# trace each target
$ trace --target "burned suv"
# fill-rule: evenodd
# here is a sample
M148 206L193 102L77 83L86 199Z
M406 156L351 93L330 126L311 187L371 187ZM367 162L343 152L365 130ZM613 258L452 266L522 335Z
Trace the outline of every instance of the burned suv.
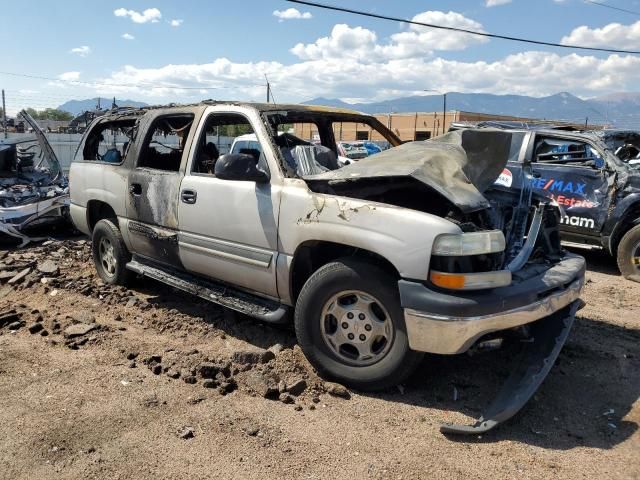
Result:
M211 102L194 105L115 110L94 121L83 137L70 171L71 216L78 229L92 236L93 256L98 275L109 284L125 284L133 274L155 279L266 322L285 323L292 317L300 347L320 374L364 390L380 389L402 382L417 366L424 353L461 354L479 343L514 335L527 338L525 353L499 397L474 427L444 426L446 432L463 433L487 430L519 410L543 381L566 339L577 309L584 280L584 259L560 249L557 209L527 187L518 192L492 185L506 165L514 135L500 131L456 131L435 141L404 143L373 117L346 110L309 106ZM394 148L339 169L335 133L344 122L352 122L389 142ZM243 148L227 154L236 136L254 134L260 148Z

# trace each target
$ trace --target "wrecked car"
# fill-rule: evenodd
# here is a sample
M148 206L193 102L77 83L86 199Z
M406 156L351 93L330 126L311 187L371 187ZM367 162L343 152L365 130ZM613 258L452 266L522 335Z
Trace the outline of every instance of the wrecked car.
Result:
M21 241L21 247L38 238L31 236L29 232L37 227L68 221L69 195L68 182L53 150L35 120L23 110L20 114L33 130L35 137L0 140L0 233L16 238Z
M565 341L581 302L585 265L583 258L560 249L557 208L532 191L530 182L519 192L492 184L506 166L514 141L510 132L457 132L434 141L403 143L375 118L347 110L320 107L207 101L194 105L115 110L92 122L84 136L71 167L71 216L78 229L92 236L93 258L98 275L108 284L125 284L134 275L155 279L268 323L286 323L293 319L300 348L320 374L363 390L381 389L403 382L419 364L425 352L447 355L463 353L480 344L513 336L526 340L522 356L494 402L474 426L442 426L447 433L476 433L488 430L518 412L546 377ZM334 131L337 124L350 121L369 126L395 147L340 168ZM245 135L250 131L261 146L223 155L214 146L221 131ZM289 125L312 124L320 139L319 146L280 131ZM124 134L129 141L116 145L115 137Z
M640 281L640 133L633 131L611 130L589 131L565 131L538 126L531 128L515 128L508 125L500 127L514 134L514 154L497 181L499 185L520 190L523 182L522 166L526 163L533 167L533 175L524 181L531 182L535 192L553 199L561 208L560 232L563 242L570 246L603 249L615 258L620 272L629 280Z

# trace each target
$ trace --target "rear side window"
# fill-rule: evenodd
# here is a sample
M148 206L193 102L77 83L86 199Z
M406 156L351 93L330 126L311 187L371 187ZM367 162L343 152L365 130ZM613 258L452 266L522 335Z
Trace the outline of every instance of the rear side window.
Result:
M122 163L127 152L130 143L134 137L136 123L136 119L130 119L100 123L89 132L84 144L82 154L82 159L86 161L97 161L116 164Z
M183 152L185 148L189 133L192 127L194 118L194 114L178 114L161 117L155 120L148 131L138 159L138 167L169 171L179 171Z

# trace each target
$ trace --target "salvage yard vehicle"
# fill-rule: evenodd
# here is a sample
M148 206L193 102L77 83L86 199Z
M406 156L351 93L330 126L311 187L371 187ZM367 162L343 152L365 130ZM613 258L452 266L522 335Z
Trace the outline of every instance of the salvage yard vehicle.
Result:
M427 352L446 355L467 352L471 347L513 336L525 340L523 353L498 397L474 426L442 426L447 433L475 433L486 431L512 416L524 405L546 377L571 329L584 281L585 259L560 249L558 209L532 191L530 182L520 191L492 185L506 165L515 135L504 131L456 132L432 141L401 144L400 140L374 117L347 110L321 107L208 101L193 105L113 110L90 124L71 166L71 216L78 229L92 236L93 258L98 275L108 284L125 284L133 274L155 279L268 323L287 323L292 314L299 345L318 373L362 390L382 389L405 381ZM334 125L349 121L367 125L395 147L342 168L338 167ZM250 151L220 155L213 163L209 145L220 126L227 132L252 130L260 146L259 156ZM311 124L319 133L320 145L311 144L279 130L292 124ZM125 134L131 139L121 150L110 145L109 134ZM115 163L102 161L110 150Z
M34 137L0 140L0 233L19 239L22 246L39 239L28 235L36 227L69 221L69 198L68 183L57 158L45 135L36 122L25 110L19 113L34 132Z
M533 175L529 180L537 193L548 196L558 203L562 210L560 230L562 239L567 245L603 249L615 258L620 272L628 279L640 282L640 133L633 131L611 130L589 131L566 131L538 127L526 128L514 128L508 123L500 127L514 134L513 154L507 166L496 183L519 190L523 180L522 170L523 160L533 165Z

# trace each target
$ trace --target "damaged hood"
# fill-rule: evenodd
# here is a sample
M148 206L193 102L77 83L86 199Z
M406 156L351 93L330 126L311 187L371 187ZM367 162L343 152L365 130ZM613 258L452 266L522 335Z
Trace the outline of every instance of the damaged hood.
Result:
M465 213L489 208L490 204L482 193L491 186L506 166L512 142L512 133L499 130L461 130L451 132L432 140L407 143L353 163L342 168L316 175L305 176L304 180L310 182L326 182L331 185L340 182L348 182L387 177L411 177L423 183L443 196L453 203Z

